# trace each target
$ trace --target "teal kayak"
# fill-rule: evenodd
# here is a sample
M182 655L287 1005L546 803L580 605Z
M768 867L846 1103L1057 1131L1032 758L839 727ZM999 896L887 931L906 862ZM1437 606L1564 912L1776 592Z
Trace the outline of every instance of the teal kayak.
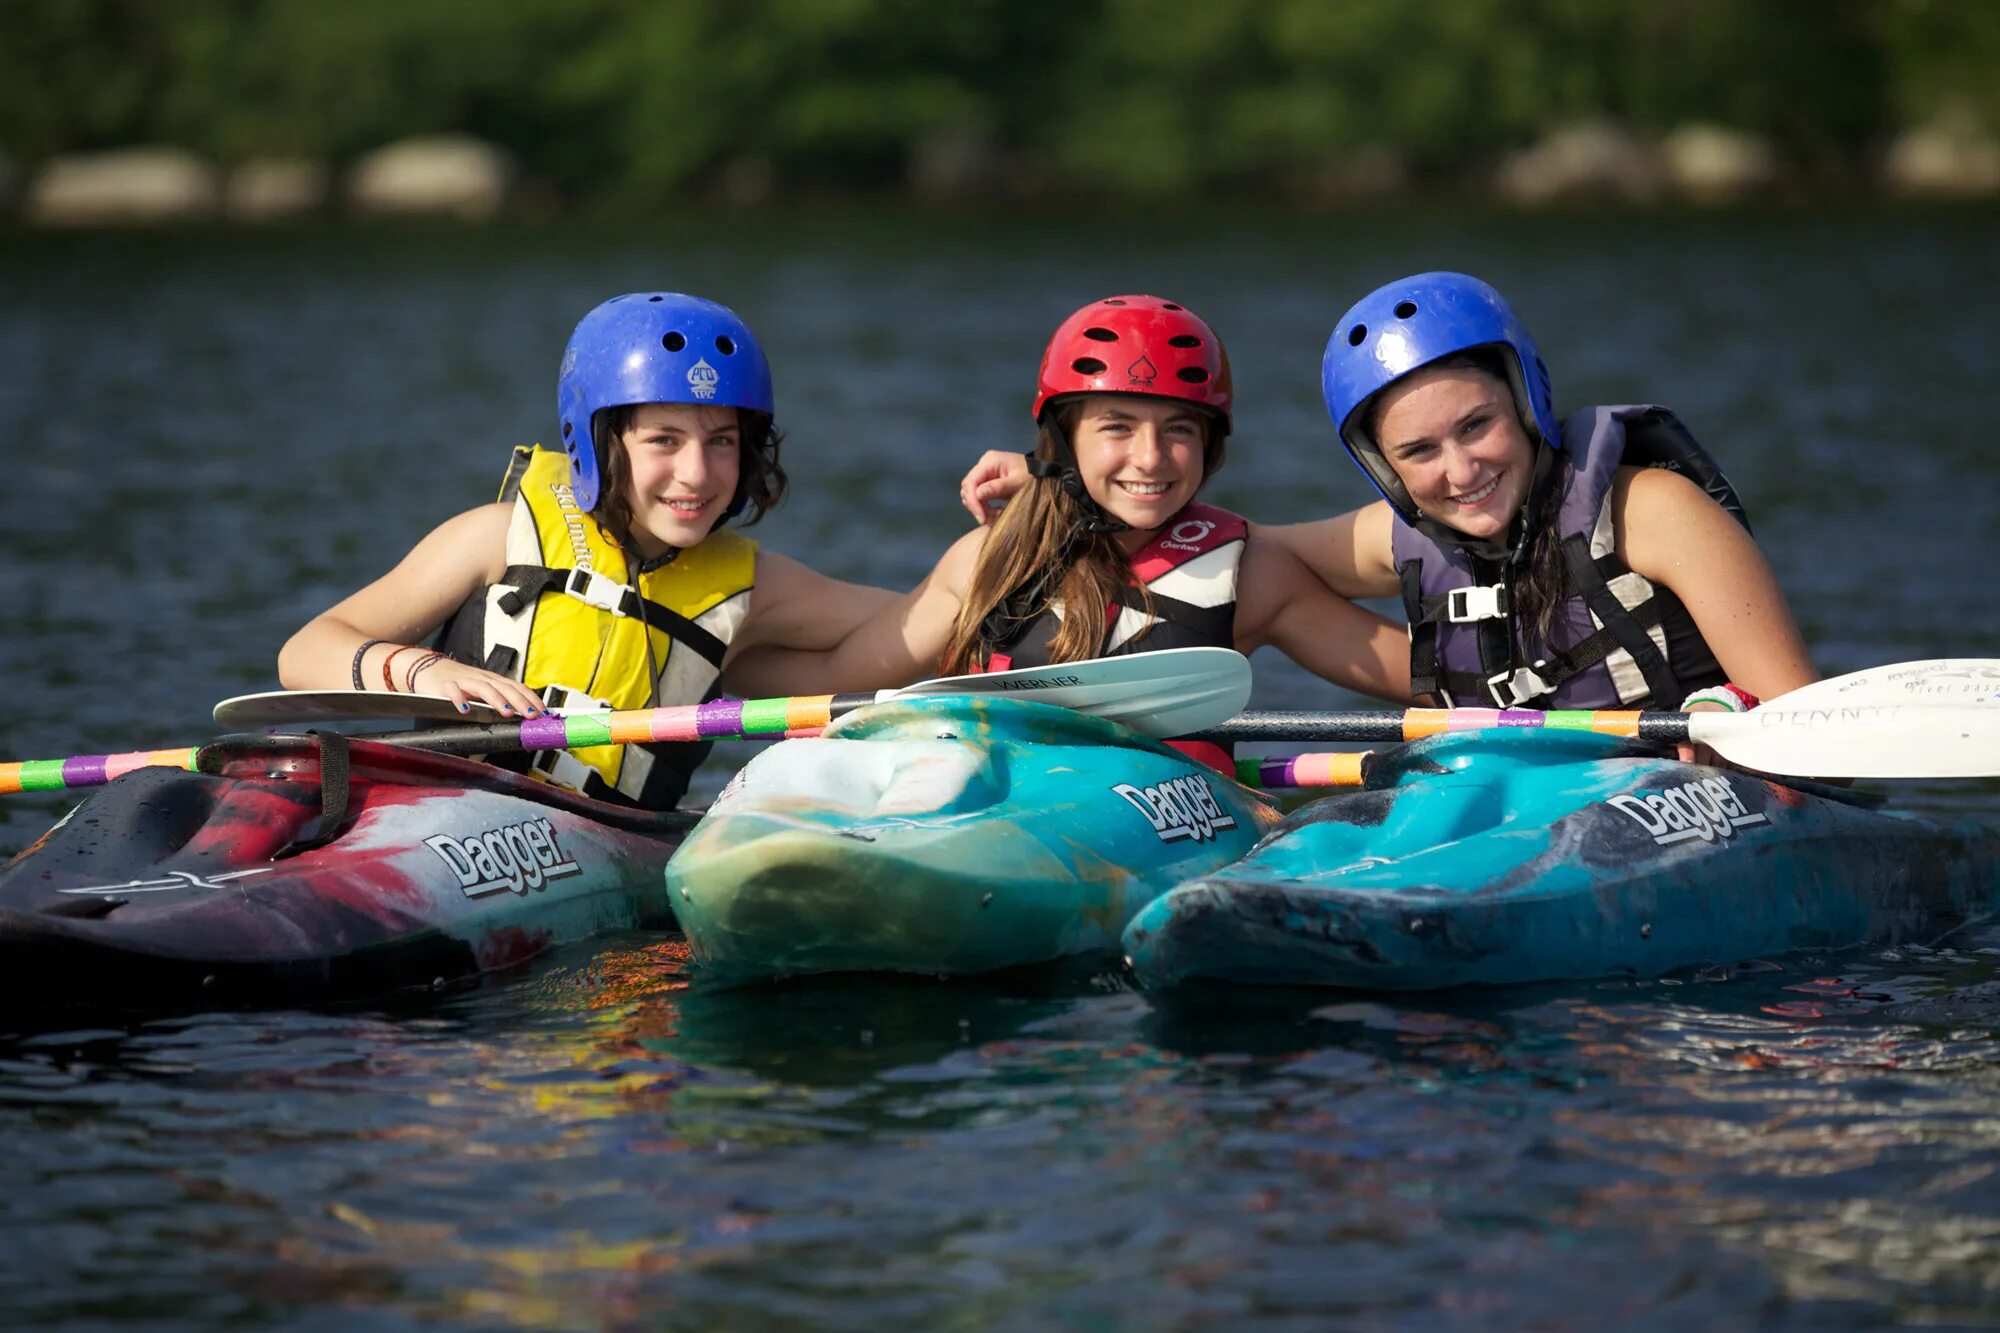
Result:
M1125 932L1124 947L1141 983L1154 988L1198 980L1408 991L1618 976L1647 977L1698 965L1934 935L2000 905L2000 834L1880 809L1877 799L1814 783L1787 783L1663 758L1633 742L1586 732L1487 730L1440 735L1388 751L1359 791L1324 798L1296 811L1245 860L1187 881L1145 907Z
M1269 800L1135 730L1095 716L1008 697L908 698L872 705L838 720L819 738L779 742L742 767L668 864L665 881L697 966L708 980L735 983L826 971L968 974L1095 954L1115 959L1121 934L1135 912L1175 883L1214 871L1245 854L1280 818Z

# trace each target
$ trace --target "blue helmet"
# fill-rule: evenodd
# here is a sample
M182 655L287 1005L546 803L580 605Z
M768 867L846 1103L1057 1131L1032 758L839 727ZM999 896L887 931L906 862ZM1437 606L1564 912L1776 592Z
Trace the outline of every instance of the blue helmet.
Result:
M652 402L729 406L775 415L769 362L754 335L735 313L719 304L688 295L656 292L619 295L597 306L578 323L566 347L559 372L558 409L563 447L569 456L576 503L587 512L596 508L601 474L593 428L597 412L607 408Z
M1537 433L1552 447L1562 447L1547 370L1528 331L1506 300L1489 284L1459 272L1429 272L1393 281L1362 298L1342 316L1327 344L1322 363L1322 387L1326 406L1347 451L1385 498L1406 520L1415 521L1415 508L1366 429L1364 406L1378 392L1418 368L1462 351L1493 346L1506 348L1505 367L1517 408L1530 418Z

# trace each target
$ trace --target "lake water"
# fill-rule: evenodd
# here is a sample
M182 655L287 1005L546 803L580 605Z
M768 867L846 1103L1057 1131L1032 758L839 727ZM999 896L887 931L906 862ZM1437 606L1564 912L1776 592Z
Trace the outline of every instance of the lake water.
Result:
M1972 930L1922 950L1875 951L1632 983L1400 1000L1292 992L1156 1006L1115 975L1066 972L962 984L829 982L758 993L692 991L679 939L633 936L571 949L471 991L355 1010L210 1015L55 1034L0 1021L0 1308L10 1326L388 1328L909 1327L1814 1328L2000 1322L2000 931ZM1277 217L1226 213L1128 225L838 213L775 221L666 216L647 228L81 236L0 233L0 417L9 481L0 508L15 573L2 593L0 758L38 758L199 742L216 698L274 686L275 649L300 622L386 567L436 521L491 496L511 444L550 437L555 363L574 319L610 293L690 288L736 305L771 350L795 494L757 536L838 576L907 587L963 525L954 482L982 448L1025 446L1034 365L1054 323L1089 297L1152 290L1200 309L1233 351L1239 430L1211 498L1270 522L1315 517L1368 499L1318 405L1319 350L1342 308L1387 277L1434 266L1481 272L1518 301L1555 373L1558 401L1670 403L1729 468L1824 671L1932 656L2000 656L2000 458L1987 439L2000 334L2000 261L1991 213ZM2000 783L1898 783L1903 803L1949 817L1992 814ZM1257 707L1353 706L1357 700L1264 656ZM0 797L0 854L22 848L65 807L56 797Z

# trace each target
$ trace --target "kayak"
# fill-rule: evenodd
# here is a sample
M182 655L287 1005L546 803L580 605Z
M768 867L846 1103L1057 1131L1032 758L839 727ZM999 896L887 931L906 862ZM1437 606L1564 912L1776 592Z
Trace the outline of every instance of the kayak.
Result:
M662 880L666 860L696 816L616 807L470 760L356 739L328 737L324 781L320 739L298 736L238 736L202 748L199 772L144 767L97 789L37 842L0 868L0 1008L172 1009L371 996L406 987L444 983L514 964L557 944L616 929L673 924Z
M741 983L808 973L871 972L961 975L1098 954L1115 957L1121 933L1136 910L1175 883L1216 869L1245 854L1280 817L1271 801L1158 741L1108 719L1004 696L906 698L869 706L836 721L819 739L780 741L741 768L667 865L666 881L700 975L714 982Z
M1877 798L1815 783L1767 780L1734 770L1679 763L1635 742L1586 731L1485 731L1444 734L1387 751L1359 791L1324 798L1300 809L1243 861L1182 883L1144 909L1125 932L1124 947L1142 985L1164 987L1199 980L1407 991L1605 977L1651 977L1687 967L1932 935L1990 911L2000 902L2000 833L1974 827L1954 828L1879 807Z

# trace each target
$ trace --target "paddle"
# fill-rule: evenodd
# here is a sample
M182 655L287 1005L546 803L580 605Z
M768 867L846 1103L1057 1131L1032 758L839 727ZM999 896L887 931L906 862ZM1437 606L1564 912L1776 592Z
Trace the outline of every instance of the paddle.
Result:
M490 753L638 742L781 736L824 726L834 718L870 704L899 698L994 694L1065 707L1114 720L1150 736L1172 736L1202 730L1236 714L1249 699L1252 672L1244 656L1222 648L1182 648L1038 668L924 681L904 688L874 692L758 700L719 700L698 705L552 716L496 725L446 728L370 738L381 743L456 753ZM0 793L94 786L149 764L196 769L199 750L180 749L0 764ZM360 692L357 707L376 696Z
M508 720L494 708L480 701L472 701L465 712L445 696L346 690L300 691L282 690L231 697L216 704L211 715L218 724L238 728L258 728L293 723L347 720L400 719L443 720L480 724L500 723Z
M1205 740L1407 741L1446 732L1502 728L1536 728L1582 730L1659 742L1707 744L1727 762L1761 772L1833 778L1938 778L2000 775L2000 710L1983 705L1904 703L1795 707L1776 701L1748 713L1600 712L1467 709L1414 709L1403 712L1248 713L1199 734Z
M1816 682L1770 701L1792 707L1904 703L2000 706L2000 659L1931 659L1876 667Z

